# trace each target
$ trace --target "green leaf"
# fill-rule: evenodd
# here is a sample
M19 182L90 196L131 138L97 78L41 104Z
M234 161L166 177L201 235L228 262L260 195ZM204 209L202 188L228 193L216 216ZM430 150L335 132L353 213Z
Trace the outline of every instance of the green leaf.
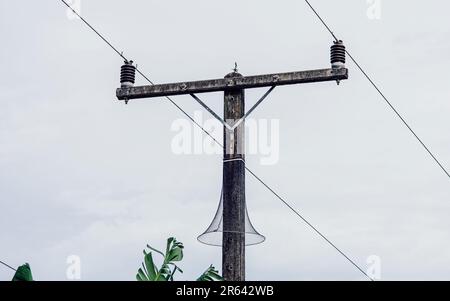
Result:
M166 252L165 263L169 263L175 261L181 261L183 258L183 249L184 247L182 243L177 241L176 240L176 239L172 237L168 239L167 243Z
M176 239L174 237L170 237L169 239L168 237L166 248L166 255L168 254L171 248L171 245L174 240L176 243Z
M144 261L145 267L147 274L149 280L152 281L156 278L157 272L156 273L157 270L155 266L151 252L147 253L146 253L144 249Z
M154 248L147 244L147 247L151 250L163 256L164 258L165 256L165 254L158 250Z
M177 241L175 237L171 237L167 241L166 250L165 254L149 245L146 246L151 250L163 256L164 258L160 268L157 267L153 259L152 252L147 253L144 249L144 261L135 278L139 281L173 281L177 271L183 274L183 270L178 267L175 263L181 261L183 258L183 251L184 247L182 243ZM218 281L223 279L218 273L212 265L196 280L201 281Z
M149 281L149 280L146 275L142 269L143 268L139 268L138 273L136 276L136 279L139 281Z
M198 281L223 281L223 278L219 275L217 270L211 265L197 280Z
M18 268L12 280L13 281L33 281L33 279L30 266L28 263L25 263L25 264L19 267Z
M171 273L172 273L168 265L164 263L163 264L157 274L155 281L168 281L170 278Z
M173 265L175 269L176 268L180 273L183 273L183 270L177 266L177 265L173 263L169 263L169 265Z
M174 267L169 279L171 281L173 281L173 277L176 271L180 271L178 272L183 273L183 271L176 265L172 263L170 264L174 266Z

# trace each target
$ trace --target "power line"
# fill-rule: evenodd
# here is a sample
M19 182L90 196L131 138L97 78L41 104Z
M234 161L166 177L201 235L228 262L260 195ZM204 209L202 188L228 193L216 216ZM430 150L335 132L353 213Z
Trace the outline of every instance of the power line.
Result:
M0 261L0 265L1 264L12 270L16 272L18 270L14 268L6 263L2 261Z
M293 212L302 220L314 231L321 237L330 245L337 251L363 274L372 281L375 281L368 274L351 259L340 249L322 233L304 217L294 208L277 193L252 171L245 165L245 169L256 179L263 185L271 192Z
M116 48L103 36L92 26L75 10L65 1L64 0L60 0L78 17L93 31L107 44L108 44L110 48L111 48L120 56L125 60L128 61L123 55L123 53L118 51L117 48Z
M165 96L166 99L168 100L189 119L206 134L216 143L220 146L223 147L221 143L219 142L206 130L191 116L182 108L170 97L169 96ZM153 81L152 81L142 72L136 67L136 71L145 79L152 85L154 85ZM190 95L194 98L195 100L195 96L194 95Z
M352 260L344 253L323 234L319 231L295 209L275 192L271 187L263 181L252 171L246 166L244 161L245 169L271 192L280 200L291 210L298 216L311 228L325 240L329 244L335 249L347 260L353 265L368 278L373 281L373 279L369 276ZM128 62L128 59L120 52L103 36L96 30L83 18L72 8L63 0L61 0L65 5L69 7L72 11L108 45L123 59ZM167 99L208 136L217 144L222 147L224 146L216 139L205 129L197 122L184 110L174 101L170 97L166 96L165 98ZM155 84L142 72L136 68L137 72L152 85Z
M98 36L116 53L123 59L128 62L129 60L123 54L123 52L121 52L110 42L101 34L84 18L75 10L64 0L61 0L74 14ZM174 101L169 96L164 97L168 100L179 110L189 119L195 124L204 132L210 136L215 142L221 145L217 140L213 137L193 118ZM148 78L143 72L136 67L136 71L146 80L152 85L154 85L153 81Z
M358 68L368 80L385 101L388 105L399 118L402 122L407 128L415 137L432 158L448 177L450 178L450 174L444 167L441 163L431 151L429 148L416 133L402 116L398 111L387 98L384 94L369 76L358 63L348 51L345 51Z
M430 149L416 133L404 118L388 99L381 90L375 83L372 79L365 71L347 49L346 52L349 57L370 83L380 95L392 110L412 134L423 147L431 157L447 176L450 180L450 174L443 165L436 157ZM304 0L318 18L327 30L336 41L340 41L324 20L314 8L308 0Z
M339 41L338 39L330 28L318 13L315 9L310 3L308 0L305 0L305 1L310 8L329 32L335 40L335 41Z

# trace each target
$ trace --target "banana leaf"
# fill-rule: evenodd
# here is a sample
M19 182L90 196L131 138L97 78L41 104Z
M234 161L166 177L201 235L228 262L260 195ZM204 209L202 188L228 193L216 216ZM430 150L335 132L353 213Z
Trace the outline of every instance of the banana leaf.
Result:
M19 266L12 280L13 281L33 281L32 273L31 270L30 266L28 263L24 263L26 264Z

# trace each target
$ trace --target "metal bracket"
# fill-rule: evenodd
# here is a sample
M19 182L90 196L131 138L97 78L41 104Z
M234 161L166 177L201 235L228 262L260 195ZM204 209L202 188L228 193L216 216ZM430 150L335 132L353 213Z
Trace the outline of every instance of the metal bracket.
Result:
M236 128L254 111L267 97L275 88L277 86L271 86L264 94L244 115L244 116L231 126L226 122L219 116L210 108L197 96L194 94L189 94L203 107L215 118L229 130L232 131Z
M233 128L232 128L233 130L249 116L256 108L256 107L260 105L270 93L274 90L276 86L272 86L266 92L255 104L252 108L248 111L244 115L238 122L234 124Z
M233 128L229 125L219 116L210 108L199 98L194 94L190 94L190 96L191 96L203 107L214 117L219 121L226 127L230 130L233 130Z

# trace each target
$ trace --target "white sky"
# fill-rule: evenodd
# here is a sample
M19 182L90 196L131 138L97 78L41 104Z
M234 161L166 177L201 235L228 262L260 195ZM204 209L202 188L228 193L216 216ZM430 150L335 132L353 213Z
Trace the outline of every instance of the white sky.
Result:
M36 280L66 280L67 256L74 254L81 257L82 280L133 280L142 260L142 250L147 243L162 249L168 236L174 235L185 244L184 274L177 279L193 279L211 264L221 269L221 249L202 245L195 240L213 218L219 197L221 181L221 155L176 155L171 151L172 123L183 115L163 99L139 100L125 106L115 99L121 60L78 20L68 20L65 6L58 1L0 1L0 91L0 258L15 266L29 261ZM450 221L450 182L352 64L348 63L350 78L338 87L333 83L279 87L254 113L253 118L280 119L280 161L272 166L261 166L258 155L249 156L247 164L365 269L367 256L376 255L381 258L383 280L418 279L450 279ZM237 62L244 75L328 68L331 38L303 1L142 1L81 0L81 13L157 83L223 77ZM363 0L331 1L311 0L315 6L350 50L443 163L450 169L450 96L447 72L450 68L450 32L448 20L449 4L445 1L382 1L381 20L370 20L367 16L368 4ZM247 176L247 200L250 217L257 230L267 237L266 243L247 249L247 280L364 280L359 272L300 221L255 180ZM222 97L219 93L202 95L202 99L222 115ZM191 114L201 108L193 99L183 95L175 100ZM263 91L247 91L248 105L254 102ZM0 280L9 280L12 272L0 266ZM137 84L146 84L141 77Z

